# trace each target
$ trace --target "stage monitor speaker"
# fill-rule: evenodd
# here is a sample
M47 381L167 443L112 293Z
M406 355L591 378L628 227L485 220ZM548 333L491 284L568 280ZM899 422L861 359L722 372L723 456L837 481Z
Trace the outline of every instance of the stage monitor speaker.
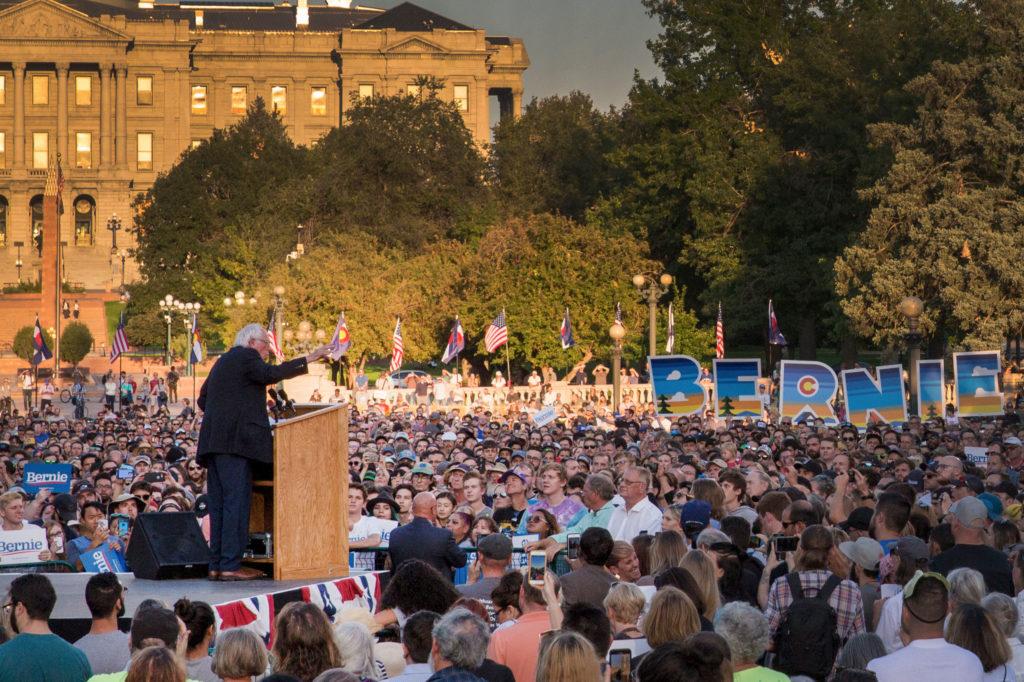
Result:
M205 576L208 571L209 549L195 515L189 512L140 513L135 521L127 551L127 557L131 570L137 578L155 580L177 578L193 578Z

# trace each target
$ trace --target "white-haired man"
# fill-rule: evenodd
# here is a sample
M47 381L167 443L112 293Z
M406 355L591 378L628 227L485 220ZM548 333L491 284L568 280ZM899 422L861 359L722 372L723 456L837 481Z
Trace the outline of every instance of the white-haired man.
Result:
M243 549L247 546L252 480L252 461L270 463L273 455L272 437L266 407L266 386L307 372L307 364L325 356L330 351L325 345L302 357L275 365L267 364L271 344L266 330L258 324L249 324L238 332L233 347L218 359L202 387L197 403L204 413L198 444L198 460L208 471L208 505L211 518L211 538L210 578L224 580L244 580L263 576L259 571L241 566Z

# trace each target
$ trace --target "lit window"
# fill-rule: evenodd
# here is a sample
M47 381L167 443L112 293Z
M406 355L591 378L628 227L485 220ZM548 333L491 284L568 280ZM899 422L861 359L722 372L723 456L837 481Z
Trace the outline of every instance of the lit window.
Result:
M374 96L374 84L360 84L358 91L359 97L362 99L368 99Z
M35 132L32 134L33 152L33 168L38 169L47 169L49 157L48 150L48 132Z
M247 108L247 88L244 86L233 86L231 89L231 114L236 115L245 115Z
M89 76L75 76L75 100L76 106L83 107L87 107L92 105L92 78Z
M417 84L408 84L407 87L407 95L414 97L419 97L421 90L421 86Z
M6 102L6 76L0 75L0 105L4 105Z
M323 87L313 87L311 90L310 111L311 115L316 116L327 116L327 88Z
M458 110L464 112L469 110L469 85L454 85L454 102Z
M6 168L6 132L0 132L0 168Z
M32 101L33 105L48 105L49 83L49 77L45 75L37 75L32 77Z
M272 110L277 112L284 116L287 112L287 88L284 86L272 86L271 91L271 96Z
M76 168L91 168L91 161L92 137L90 132L76 132Z
M152 170L153 166L153 133L137 133L137 168L140 170Z
M191 111L193 115L205 115L207 112L207 86L197 85L191 87Z
M142 106L151 106L153 103L153 76L139 76L137 79L137 105Z

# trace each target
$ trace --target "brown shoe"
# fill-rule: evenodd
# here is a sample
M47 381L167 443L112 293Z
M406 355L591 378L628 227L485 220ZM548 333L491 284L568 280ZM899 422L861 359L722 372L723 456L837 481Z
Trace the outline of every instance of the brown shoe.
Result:
M208 573L207 579L213 581L217 581L221 579L221 571L217 570L210 570Z
M266 579L268 576L257 569L249 567L243 567L236 571L221 571L219 580L224 581L238 581L251 580Z

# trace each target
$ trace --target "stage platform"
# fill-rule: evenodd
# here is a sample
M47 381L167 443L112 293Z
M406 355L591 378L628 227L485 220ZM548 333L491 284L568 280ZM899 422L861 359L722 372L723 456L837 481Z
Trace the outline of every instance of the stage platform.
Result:
M339 609L358 606L374 612L382 590L381 573L353 570L347 578L327 578L322 581L296 580L286 581L260 580L229 582L210 581L205 579L164 580L159 581L136 579L132 573L118 574L120 582L127 588L125 617L120 624L123 631L129 630L131 615L144 599L158 599L170 607L181 597L212 604L218 617L218 628L243 627L253 630L266 640L270 635L273 618L281 607L292 601L305 601L317 604L332 618ZM57 604L51 616L51 627L55 633L70 641L76 640L89 630L90 616L85 601L85 587L91 575L83 573L46 573L57 591ZM19 575L0 573L0 594L5 594L11 581Z

